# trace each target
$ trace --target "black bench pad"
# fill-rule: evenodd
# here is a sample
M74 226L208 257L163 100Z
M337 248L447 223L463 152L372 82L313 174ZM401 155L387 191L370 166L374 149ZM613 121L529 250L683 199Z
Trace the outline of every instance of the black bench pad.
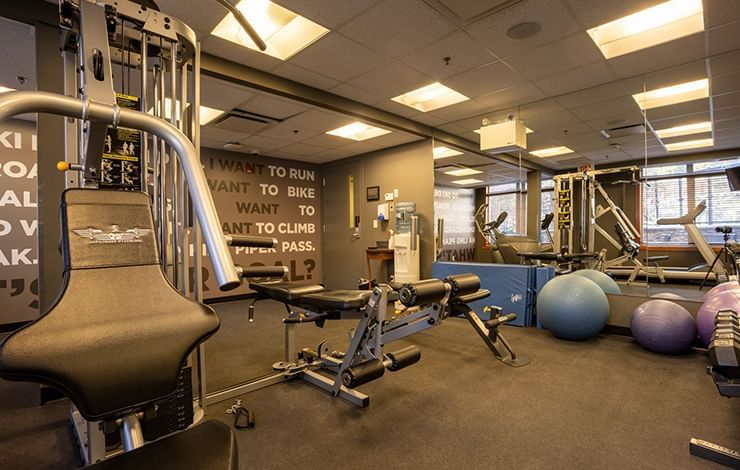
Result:
M323 311L350 310L358 309L366 306L369 300L372 295L372 291L366 290L335 290L333 291L326 291L319 293L304 295L299 300L300 305L317 309Z
M166 470L194 469L233 470L238 469L238 460L237 449L234 434L228 426L218 421L208 421L171 436L154 442L129 452L91 466L86 468L96 470L119 470L130 469L145 470L149 469Z
M296 302L305 295L318 293L326 291L323 286L316 284L310 284L290 282L279 282L254 283L250 283L249 287L263 296L285 303L291 304Z
M648 263L653 262L667 260L670 258L668 255L657 255L655 256L651 256L644 258L644 262Z

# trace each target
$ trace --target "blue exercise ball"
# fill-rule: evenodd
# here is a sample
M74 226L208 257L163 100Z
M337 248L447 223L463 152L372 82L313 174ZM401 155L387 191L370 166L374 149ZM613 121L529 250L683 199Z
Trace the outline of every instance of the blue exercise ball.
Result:
M609 276L601 271L590 269L581 269L583 270L578 270L572 273L573 274L585 277L593 281L607 294L621 294L621 290L617 283Z
M673 302L663 299L654 299L646 302L637 307L633 312L630 323L630 328L634 337L639 344L650 351L665 354L679 354L688 350L696 340L697 329L695 320L685 308Z
M609 314L609 305L607 297L600 286L586 277L570 275L556 277L547 282L540 291L537 298L537 314L542 324L558 338L569 340L581 340L589 338L599 333L606 324Z

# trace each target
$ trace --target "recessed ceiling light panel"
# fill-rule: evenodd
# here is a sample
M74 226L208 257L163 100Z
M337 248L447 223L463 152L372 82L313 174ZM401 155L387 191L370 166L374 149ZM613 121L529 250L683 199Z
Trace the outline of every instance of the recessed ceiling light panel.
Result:
M0 93L3 93L12 91L16 91L15 89L3 86L0 86Z
M688 141L678 142L667 144L665 146L666 150L670 152L684 150L707 147L714 145L712 138L708 138L704 139L700 139Z
M326 134L332 135L357 141L361 141L369 139L390 133L391 131L373 126L357 121L352 123L330 131L326 132Z
M395 97L391 100L413 108L422 112L426 112L448 106L468 100L468 97L438 82L436 82Z
M529 151L530 154L541 158L544 158L556 156L572 153L575 151L565 146L559 146L557 147L553 147L547 148L531 151Z
M223 114L224 114L224 111L200 105L199 121L201 126L205 126ZM172 116L172 102L170 98L165 98L165 119L170 120ZM176 111L179 116L181 110L181 105L179 99L176 102ZM147 112L153 113L153 107Z
M267 50L260 51L231 13L228 13L214 29L210 34L256 51L261 52L281 60L286 60L305 48L329 32L328 29L281 6L268 0L242 0L235 6L246 18L266 44Z
M658 138L662 139L700 133L711 132L712 128L712 124L710 120L705 122L701 122L673 127L664 129L656 130L655 133Z
M635 94L634 93L633 98L642 110L650 109L685 102L706 98L709 96L708 79L704 78L699 80L692 81Z
M608 59L664 43L705 30L704 24L702 0L671 0L590 29L587 32L604 56Z
M460 168L458 169L444 172L445 174L455 176L467 176L484 173L482 171L470 168Z
M437 146L433 148L433 159L439 159L451 157L464 154L463 152L457 151L444 146Z
M483 182L482 180L470 178L471 179L467 179L457 180L452 181L453 184L464 185L474 184Z

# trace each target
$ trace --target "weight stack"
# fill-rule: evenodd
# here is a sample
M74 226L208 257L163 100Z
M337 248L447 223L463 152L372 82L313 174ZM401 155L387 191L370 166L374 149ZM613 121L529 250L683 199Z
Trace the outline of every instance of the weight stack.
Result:
M180 372L176 391L168 397L154 403L157 405L157 414L154 418L148 419L142 421L142 429L145 440L150 441L173 432L185 429L193 423L194 412L193 407L192 372L191 367L183 367Z

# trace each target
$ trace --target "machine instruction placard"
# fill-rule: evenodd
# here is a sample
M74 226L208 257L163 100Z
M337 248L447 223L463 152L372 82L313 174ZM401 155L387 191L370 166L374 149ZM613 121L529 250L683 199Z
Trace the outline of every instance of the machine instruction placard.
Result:
M105 146L101 166L101 186L106 187L128 188L135 189L140 188L141 166L141 131L120 127L109 127L106 134ZM120 107L133 110L139 110L139 97L116 93L116 100Z

